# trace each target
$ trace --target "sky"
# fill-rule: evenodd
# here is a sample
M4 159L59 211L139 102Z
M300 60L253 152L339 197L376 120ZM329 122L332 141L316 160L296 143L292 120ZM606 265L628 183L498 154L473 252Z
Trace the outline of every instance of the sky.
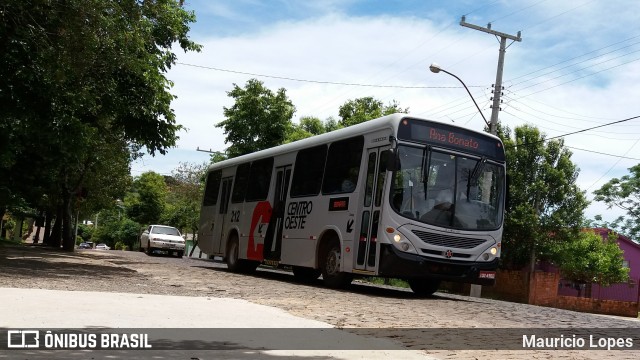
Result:
M640 116L640 6L637 0L527 0L523 1L343 0L185 0L185 7L195 12L198 21L191 25L190 38L203 46L202 52L185 53L177 47L178 61L166 75L175 84L170 92L178 97L172 104L178 123L185 127L176 146L165 155L146 156L132 164L133 177L148 171L169 175L181 162L198 163L209 162L209 151L223 151L227 146L223 130L214 126L224 119L223 108L233 106L233 99L226 95L235 84L241 87L251 78L256 78L274 92L283 87L296 108L293 121L298 122L300 117L338 118L338 107L351 99L372 96L387 104L395 100L412 115L483 130L484 122L468 94L455 78L444 73L433 74L428 66L435 62L464 81L487 119L491 116L491 99L497 71L499 39L492 35L460 25L461 15L469 23L512 35L521 32L521 42L508 41L504 64L502 100L499 122L511 128L525 124L536 126L549 138ZM592 193L612 178L619 178L629 173L628 168L640 163L640 118L562 137L580 171L577 183L591 200ZM590 219L599 214L610 221L624 212L593 201L584 214Z

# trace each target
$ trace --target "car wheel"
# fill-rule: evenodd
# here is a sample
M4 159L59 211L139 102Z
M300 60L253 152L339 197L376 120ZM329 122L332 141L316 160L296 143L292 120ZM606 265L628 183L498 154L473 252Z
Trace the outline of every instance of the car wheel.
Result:
M182 258L184 254L184 251L177 251L177 257Z
M148 256L152 256L153 254L154 249L151 247L150 242L149 240L149 242L146 249L146 253Z

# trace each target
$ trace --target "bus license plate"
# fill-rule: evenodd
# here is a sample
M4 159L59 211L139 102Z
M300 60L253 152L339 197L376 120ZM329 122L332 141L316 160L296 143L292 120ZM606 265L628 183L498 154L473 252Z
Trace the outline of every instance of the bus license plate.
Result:
M479 276L480 279L495 279L496 273L497 272L489 271L480 271Z

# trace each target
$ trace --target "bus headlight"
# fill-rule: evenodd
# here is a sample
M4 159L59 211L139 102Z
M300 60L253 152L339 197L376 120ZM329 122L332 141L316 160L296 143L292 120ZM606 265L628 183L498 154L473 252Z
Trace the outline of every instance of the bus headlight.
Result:
M413 247L409 240L400 233L395 231L397 230L393 228L389 227L386 230L388 238L395 247L400 250L404 252L409 252L416 253L416 251Z

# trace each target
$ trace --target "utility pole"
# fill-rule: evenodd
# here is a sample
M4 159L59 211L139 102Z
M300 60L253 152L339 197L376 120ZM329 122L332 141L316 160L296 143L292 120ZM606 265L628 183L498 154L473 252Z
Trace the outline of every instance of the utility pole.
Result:
M492 30L489 22L486 28L471 24L465 21L465 16L462 16L460 24L462 26L470 28L494 35L500 38L500 44L498 64L496 78L493 93L493 98L492 111L489 128L490 129L490 133L495 135L497 132L497 128L498 114L500 110L500 98L502 94L502 78L504 63L504 58L507 46L506 43L507 39L513 40L509 46L515 41L522 42L521 33L519 30L515 36Z

